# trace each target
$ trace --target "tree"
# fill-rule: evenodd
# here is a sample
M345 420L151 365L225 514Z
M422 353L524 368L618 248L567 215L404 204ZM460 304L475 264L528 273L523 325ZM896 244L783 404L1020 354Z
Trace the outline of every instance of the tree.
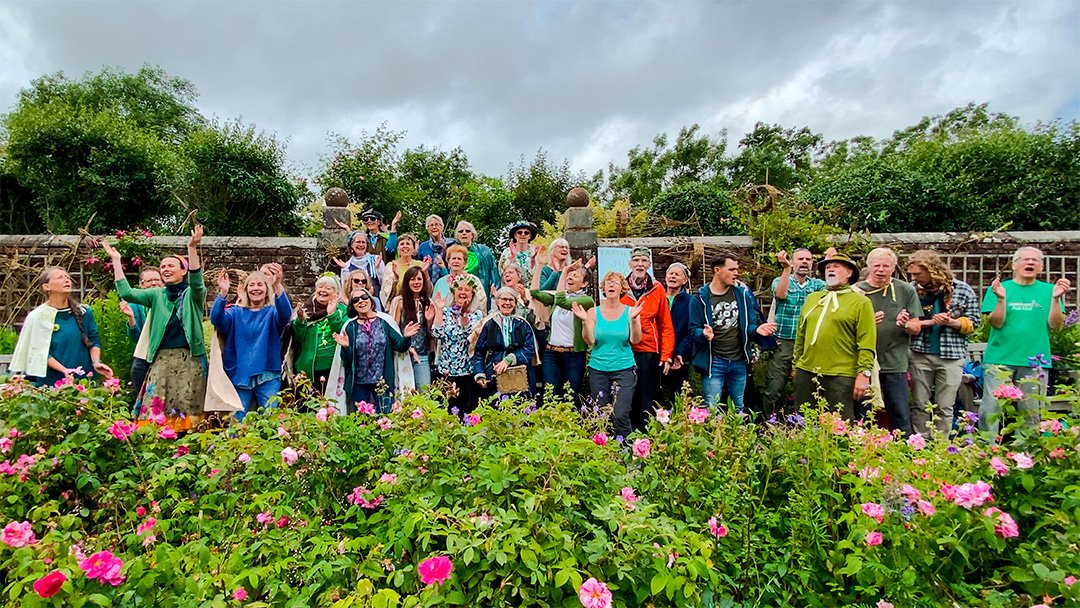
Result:
M375 208L388 219L400 209L405 196L404 189L398 178L399 157L397 147L405 133L391 131L384 122L373 134L362 133L360 140L356 145L342 136L333 136L331 143L333 151L327 165L315 181L323 191L333 187L343 188L362 209Z
M512 195L513 208L519 215L519 219L525 219L539 225L544 222L552 223L556 216L564 210L566 205L566 196L570 189L586 181L583 173L573 174L566 159L558 166L549 161L546 151L540 148L531 163L527 165L524 156L520 160L520 165L512 166L504 182Z
M199 208L198 218L210 234L245 236L295 235L300 232L299 198L304 185L292 182L284 170L284 149L276 139L256 132L254 128L237 123L222 125L207 125L190 134L183 144L182 151L187 163L183 184L179 189L179 198L191 208Z
M657 234L666 235L723 235L742 234L745 228L737 218L737 207L730 191L712 184L697 182L688 182L669 189L654 198L649 208L654 229Z
M628 199L632 207L646 208L661 192L676 185L698 182L713 182L724 187L728 186L726 175L726 133L721 132L716 139L700 133L700 125L681 128L674 145L669 147L667 134L659 134L654 137L651 148L634 147L628 154L628 162L626 168L609 165L606 197L611 200Z
M730 163L730 183L737 188L749 185L769 184L786 191L796 191L813 179L815 156L824 151L822 135L814 133L807 127L786 129L779 125L770 125L758 122L752 131L742 138L739 143L741 151Z

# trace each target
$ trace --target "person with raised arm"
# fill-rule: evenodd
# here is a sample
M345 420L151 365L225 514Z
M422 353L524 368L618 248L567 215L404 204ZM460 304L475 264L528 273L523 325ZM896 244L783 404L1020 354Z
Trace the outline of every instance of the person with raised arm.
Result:
M464 271L479 278L483 287L483 293L485 297L490 293L491 287L499 285L501 279L496 260L492 251L488 246L475 242L477 235L476 230L472 223L463 220L458 222L455 232L458 244L467 249L467 257Z
M772 316L777 324L776 338L777 348L772 353L767 364L764 396L764 408L767 415L780 414L785 411L789 395L784 392L792 372L794 346L799 318L804 303L809 294L825 289L825 283L821 279L810 276L813 265L813 254L808 248L797 248L789 258L786 249L778 252L776 258L782 269L781 275L772 281L773 303Z
M387 311L390 303L402 290L405 274L408 269L415 267L420 268L426 272L432 262L429 257L422 260L416 260L414 256L417 249L418 242L415 235L407 233L399 237L397 245L397 257L392 261L386 263L379 293L380 300Z
M472 277L480 288L473 296L475 301L469 306L483 312L487 310L489 291L485 293L482 280L478 276L468 273L466 269L469 257L469 250L461 244L455 244L450 246L446 254L447 263L449 268L449 273L441 277L433 286L433 293L437 294L445 300L452 300L452 293L451 284L461 276Z
M661 377L660 403L667 407L673 406L677 394L681 392L688 379L694 351L693 337L689 330L690 304L693 297L688 289L690 281L690 271L683 263L675 262L668 266L665 275L665 284L675 339L675 354L669 371Z
M378 294L380 290L382 277L384 272L384 264L382 256L371 252L369 243L363 232L357 231L350 234L347 240L346 248L351 257L344 261L336 257L331 260L340 268L341 282L349 290L348 278L352 273L358 270L363 270L370 277L372 293Z
M83 377L101 376L107 379L114 375L110 367L101 362L101 343L92 309L80 303L72 294L73 280L63 268L50 267L43 272L37 282L46 297L46 301L31 311L25 320L12 357L11 372L24 375L36 386L52 385L62 380L71 382Z
M533 330L529 323L518 314L519 295L512 287L501 287L495 292L493 312L481 322L471 337L475 337L472 360L474 379L480 387L482 394L489 395L497 394L497 380L510 369L519 366L525 366L526 383L520 392L531 395L535 382L533 365L537 355L537 348Z
M402 292L390 302L389 313L400 326L417 323L419 331L410 338L409 356L412 360L415 387L419 389L431 384L431 357L434 352L434 340L431 331L435 310L430 306L432 287L424 269L414 266L405 271Z
M592 347L592 354L588 363L591 399L594 406L603 408L613 404L612 430L616 437L627 438L633 430L631 415L632 403L638 378L632 346L642 341L642 329L641 324L642 304L631 306L622 303L621 298L629 289L626 278L618 272L607 272L601 283L601 289L604 296L599 306L587 310L579 303L572 304L572 313L582 322L582 334L584 341Z
M146 323L148 312L146 307L120 300L120 311L127 316L127 334L130 340L136 344L130 375L132 388L135 395L141 393L149 367L146 358L146 351L147 339L143 339L143 334L148 332L149 327ZM145 289L164 286L160 270L154 266L143 266L140 271L139 287Z
M203 236L203 226L195 224L187 246L187 259L174 255L165 256L159 263L164 287L137 289L131 287L123 271L120 253L107 242L102 240L102 245L112 261L117 292L122 299L148 308L150 329L147 340L147 357L150 367L141 399L140 417L147 418L165 415L168 423L176 432L191 429L200 421L203 414L207 374L207 348L203 331L206 291L198 248Z
M572 261L560 275L554 292L539 289L541 280L540 271L541 256L534 259L531 296L535 300L551 310L547 342L542 352L542 364L543 384L552 388L556 396L571 395L580 407L583 388L588 346L583 336L583 322L572 312L575 304L587 312L595 306L594 300L585 293L588 274L580 260Z
M310 381L320 395L331 396L327 390L328 379L333 366L336 344L332 335L339 331L347 319L348 308L342 301L342 290L340 281L334 275L325 275L316 280L314 293L311 299L296 307L296 318L291 322L293 367L294 373L303 373Z
M282 360L281 335L293 316L292 305L284 290L282 265L274 263L266 266L267 272L255 271L249 274L238 288L236 305L226 307L231 281L225 268L220 271L217 282L218 293L210 312L211 323L224 338L222 361L225 371L236 390L243 409L235 414L240 422L253 406L259 409L266 408L271 398L281 391Z
M420 244L415 255L420 261L429 257L432 261L428 268L430 284L434 285L441 277L447 275L447 261L446 256L448 248L456 242L453 238L444 238L444 222L440 216L432 214L425 219L425 229L430 237Z
M432 303L432 334L437 340L436 366L440 374L451 383L448 406L453 413L470 414L477 406L482 395L474 378L469 350L469 338L484 316L482 310L477 307L476 291L483 289L478 279L471 274L461 273L449 284L453 299L450 303L439 292L434 295Z
M508 247L501 254L498 261L498 267L500 274L509 267L518 267L524 283L530 283L532 262L537 247L531 244L537 235L537 226L529 221L520 221L512 225L509 230L510 241Z
M641 305L641 317L642 339L632 347L636 364L638 380L633 400L631 416L635 430L644 430L647 419L653 414L661 376L668 373L674 356L675 338L665 287L661 282L654 280L650 273L652 262L651 251L646 247L641 246L632 248L627 277L628 289L621 297L623 303L630 306Z

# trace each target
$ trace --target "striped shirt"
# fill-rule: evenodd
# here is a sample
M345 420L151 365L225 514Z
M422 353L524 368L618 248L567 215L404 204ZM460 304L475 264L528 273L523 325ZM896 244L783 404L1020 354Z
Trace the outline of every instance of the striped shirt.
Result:
M789 276L787 297L783 299L776 298L774 317L778 326L776 337L787 340L794 340L802 308L807 296L812 293L827 288L823 280L815 278L808 278L804 284L799 284L794 275ZM779 284L780 276L772 281L772 292L775 293Z

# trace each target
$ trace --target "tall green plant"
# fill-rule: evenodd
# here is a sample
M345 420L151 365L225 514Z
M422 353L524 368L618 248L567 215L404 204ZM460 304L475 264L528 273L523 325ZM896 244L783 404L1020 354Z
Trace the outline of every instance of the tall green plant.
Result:
M102 345L101 356L102 362L110 366L118 379L125 385L130 379L130 370L132 364L135 342L128 337L128 318L119 308L120 301L116 291L109 291L106 297L89 299L87 303L93 311Z

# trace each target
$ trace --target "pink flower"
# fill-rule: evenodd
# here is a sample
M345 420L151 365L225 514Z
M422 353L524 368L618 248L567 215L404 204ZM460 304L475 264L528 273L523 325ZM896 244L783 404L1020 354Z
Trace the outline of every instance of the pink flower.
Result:
M35 591L41 598L48 598L60 591L67 578L65 574L59 570L55 570L37 580L33 585Z
M707 522L711 533L717 538L724 538L728 533L726 526L718 520L719 516L715 516L710 518Z
M868 480L880 477L880 469L876 467L864 467L859 473L859 477L864 480Z
M441 584L449 578L453 570L453 566L451 560L445 556L433 556L421 562L417 569L421 581L424 585Z
M320 408L316 414L316 419L321 422L326 422L330 414L330 410L326 408Z
M274 518L270 511L265 511L259 514L258 514L256 518L257 522L265 526L272 522Z
M4 438L0 438L0 452L5 453L9 452L13 448L13 443L11 439L6 437L2 437Z
M1077 577L1070 575L1063 578L1063 583L1067 586L1065 587L1070 587L1076 583Z
M636 495L632 487L623 487L620 492L621 496L626 503L629 509L633 510L639 499Z
M708 419L710 415L709 409L695 407L690 410L688 414L688 419L691 423L698 424L702 423Z
M1064 428L1060 420L1053 419L1051 420L1045 420L1040 423L1040 430L1045 433L1057 434Z
M921 433L917 433L910 436L907 441L908 446L915 450L921 450L926 447L926 442L924 438Z
M663 425L667 425L670 421L670 413L667 409L657 408L655 415L656 420Z
M377 422L377 425L383 430L389 430L393 427L392 423L388 418L384 417L380 417Z
M956 488L955 497L953 500L957 505L969 508L980 506L986 502L994 500L991 491L991 487L983 481L979 481L973 484L966 483Z
M287 466L292 466L296 462L299 457L298 452L294 449L290 447L286 447L281 452L281 456L283 463Z
M126 421L118 420L113 423L108 430L111 435L118 440L123 441L128 439L132 433L137 427L135 424Z
M995 473L1002 476L1007 475L1009 470L1008 466L998 457L996 456L990 459L990 466Z
M245 588L240 587L235 590L233 594L233 598L237 601L242 601L247 600L248 594Z
M277 520L275 525L279 528L284 528L288 526L290 522L290 518L282 514Z
M142 506L138 506L136 509L136 513L138 517L143 517L146 513L146 509Z
M1055 459L1063 459L1066 457L1064 448L1058 447L1048 453L1048 457ZM1080 452L1080 446L1079 444L1076 451Z
M470 426L475 426L481 424L481 416L477 414L471 414L466 417L466 423Z
M158 438L169 440L177 438L177 433L170 427L166 426L161 429L158 434Z
M115 377L111 377L113 378L106 379L103 384L103 387L107 389L110 393L115 395L121 386L120 380Z
M210 470L208 474L208 478L212 478L216 476L220 471L220 469L218 468L214 468Z
M881 532L874 531L866 534L865 539L865 544L868 546L876 546L881 544L883 540L883 536Z
M1024 394L1020 388L1010 384L1002 384L993 391L993 397L1000 399L1018 400L1024 398Z
M395 484L397 483L397 475L390 473L385 473L379 478L380 483Z
M917 508L920 513L926 516L931 516L936 513L936 509L932 503L928 501L924 500L918 500L917 504Z
M894 606L891 602L881 599L876 604L876 608L894 608Z
M289 438L290 434L283 426L279 426L277 429L277 433L280 438Z
M176 452L172 458L178 458L187 455L189 452L189 447L185 445L180 445L182 446L177 446Z
M17 548L36 543L37 541L32 529L32 525L28 521L18 522L12 521L4 527L0 535L0 541L13 548Z
M418 419L422 417L423 413L421 409L418 408L413 410L410 416L414 419Z
M123 566L123 562L108 550L95 553L79 564L80 568L86 573L86 577L90 579L96 579L103 583L109 584L115 587L123 583L126 578L119 574Z
M591 577L582 584L579 590L579 599L585 608L610 608L612 604L612 595L606 584L598 581L597 579Z
M957 487L949 484L942 484L941 489L941 493L943 497L948 501L954 501L957 495Z
M251 458L247 453L241 453L238 457L237 459L239 463L245 464L249 462Z
M909 501L917 501L920 497L920 491L909 484L903 484L900 489L900 493Z
M370 490L362 487L355 487L350 495L348 496L348 500L351 504L360 506L363 508L371 510L378 508L384 498L381 494L372 500L371 497L374 493Z
M593 442L599 446L603 447L607 445L608 441L608 437L604 432L600 432L595 434L592 438Z
M996 534L1004 538L1011 538L1019 536L1019 531L1018 526L1013 518L1007 513L995 507L990 507L984 511L983 515L987 517L996 518L998 522L994 529Z
M375 415L376 413L374 406L372 403L361 401L356 404L358 413L370 415Z
M1017 468L1024 470L1032 468L1034 466L1034 462L1033 458L1025 453L1021 452L1022 453L1009 453L1007 456L1015 461Z
M862 513L874 519L880 524L883 520L885 515L885 511L883 506L877 503L864 503L861 505Z
M137 528L137 535L140 535L147 531L151 531L156 524L156 518L150 517L144 522L140 524Z
M635 440L633 444L632 449L633 455L638 458L645 459L650 455L651 449L651 443L648 439L643 438Z

